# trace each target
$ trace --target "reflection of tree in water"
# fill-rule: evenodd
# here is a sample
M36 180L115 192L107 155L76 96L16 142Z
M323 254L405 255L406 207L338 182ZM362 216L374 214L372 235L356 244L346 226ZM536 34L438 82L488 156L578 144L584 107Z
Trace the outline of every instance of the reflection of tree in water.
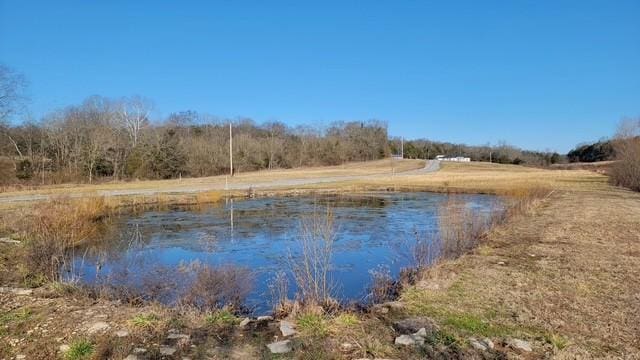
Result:
M218 246L217 236L211 231L201 232L196 234L197 238L197 241L200 245L201 249L208 253L213 253L217 250Z

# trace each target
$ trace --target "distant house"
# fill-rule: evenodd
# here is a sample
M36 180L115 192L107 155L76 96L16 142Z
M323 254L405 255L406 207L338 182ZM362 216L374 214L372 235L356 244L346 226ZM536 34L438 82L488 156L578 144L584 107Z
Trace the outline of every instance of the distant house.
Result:
M464 157L460 156L454 157L448 157L444 155L437 155L435 158L435 160L441 161L460 162L469 162L472 160L468 157Z

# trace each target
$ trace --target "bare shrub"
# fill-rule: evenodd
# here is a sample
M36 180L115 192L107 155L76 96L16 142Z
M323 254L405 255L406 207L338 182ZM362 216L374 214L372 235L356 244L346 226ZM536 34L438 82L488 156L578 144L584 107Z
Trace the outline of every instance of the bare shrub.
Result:
M334 215L328 207L325 214L315 211L311 215L303 218L300 223L300 230L297 239L300 250L299 256L289 255L289 261L299 294L305 305L321 305L334 303L332 293L335 287L330 273L331 269L333 245L335 240Z
M201 265L197 267L195 277L192 284L185 292L180 300L181 305L195 308L202 311L210 311L223 308L238 311L242 310L245 300L252 288L253 284L253 275L248 269L229 265L225 265L218 267L213 267L205 265Z
M275 317L283 317L291 312L293 305L292 301L288 298L289 282L286 271L278 271L269 282L268 285L269 292L271 296L273 310Z
M539 187L524 187L511 189L503 194L507 196L503 204L496 203L488 209L483 211L475 211L468 207L464 199L456 197L451 197L439 207L439 213L438 220L441 251L441 256L445 258L454 258L476 247L491 229L503 223L513 216L530 212L539 202L552 194L550 189Z
M634 191L640 191L640 119L626 119L621 122L618 129L614 143L615 151L617 155L617 161L613 166L610 173L610 182L615 185L626 187Z
M61 268L72 265L69 260L73 257L70 253L73 248L81 243L90 239L98 233L103 219L109 215L112 210L103 198L94 198L72 201L61 197L40 205L30 214L24 217L18 226L26 239L26 266L33 276L43 276L49 280L58 280Z
M438 223L441 242L441 252L443 257L448 258L454 258L470 250L476 246L483 235L487 232L491 225L489 221L491 217L479 212L475 212L467 206L467 202L463 198L449 196L448 200L439 207Z
M381 303L395 299L398 295L399 290L399 286L392 276L388 266L380 265L377 268L369 270L369 272L371 279L371 283L367 297L369 302L374 304Z

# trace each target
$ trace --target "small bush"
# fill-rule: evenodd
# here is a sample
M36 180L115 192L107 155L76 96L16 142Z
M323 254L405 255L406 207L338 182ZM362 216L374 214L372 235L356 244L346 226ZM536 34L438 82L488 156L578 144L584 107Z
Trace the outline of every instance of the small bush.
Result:
M300 226L300 232L297 238L300 248L300 252L298 256L289 255L289 263L301 297L305 305L322 305L334 303L333 298L333 293L335 286L331 277L332 255L335 239L334 216L328 207L326 213L322 214L314 210L313 214L302 219Z
M440 205L438 218L439 232L441 243L441 253L444 258L454 258L474 248L479 242L481 238L491 227L489 215L482 214L469 208L465 200L459 197L452 197L450 196L447 201Z
M356 325L360 323L360 321L356 315L348 313L343 313L334 318L334 322L339 325L346 327L350 327Z
M65 353L64 358L67 360L82 360L90 358L94 351L94 345L90 342L86 340L80 340L73 342L70 346L69 350Z
M290 313L293 304L288 297L289 282L287 274L283 271L278 271L269 282L268 285L269 292L271 296L271 302L274 313L276 317L283 317Z
M371 279L371 283L369 290L368 298L369 302L374 304L381 303L395 299L398 295L398 285L391 275L389 267L380 265L376 268L369 271Z
M635 191L640 191L640 119L635 120L625 120L620 124L614 145L616 152L618 161L613 165L610 174L610 182L615 185L625 187Z
M206 316L205 319L206 322L211 325L220 327L227 326L231 326L238 322L238 319L231 311L223 309L212 313Z
M158 316L154 314L138 314L130 320L130 323L135 326L141 328L150 328L157 324L159 320Z
M189 288L182 297L180 301L181 305L195 308L202 311L211 311L221 309L231 309L235 311L241 310L244 304L244 301L251 290L253 285L253 275L248 269L229 265L225 265L217 268L205 265L199 265L196 269L196 275L195 279Z
M64 198L52 200L44 204L39 205L33 213L23 219L19 226L26 238L26 263L30 278L43 278L53 281L58 280L61 268L71 266L69 251L79 244L92 238L98 233L102 220L109 215L112 209L103 197L72 201Z
M305 335L315 337L323 337L327 335L328 329L325 320L321 314L311 313L305 313L298 316L297 321L298 329Z

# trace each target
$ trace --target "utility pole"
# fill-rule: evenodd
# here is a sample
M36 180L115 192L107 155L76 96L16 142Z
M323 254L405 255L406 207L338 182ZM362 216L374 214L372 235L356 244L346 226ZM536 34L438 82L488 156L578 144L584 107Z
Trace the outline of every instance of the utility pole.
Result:
M234 173L233 168L233 147L232 128L232 124L233 123L229 122L229 134L230 140L229 144L230 158L230 176L233 176Z
M401 137L401 158L404 159L404 137Z
M489 159L491 164L492 162L492 152L491 150L489 155L490 155Z

